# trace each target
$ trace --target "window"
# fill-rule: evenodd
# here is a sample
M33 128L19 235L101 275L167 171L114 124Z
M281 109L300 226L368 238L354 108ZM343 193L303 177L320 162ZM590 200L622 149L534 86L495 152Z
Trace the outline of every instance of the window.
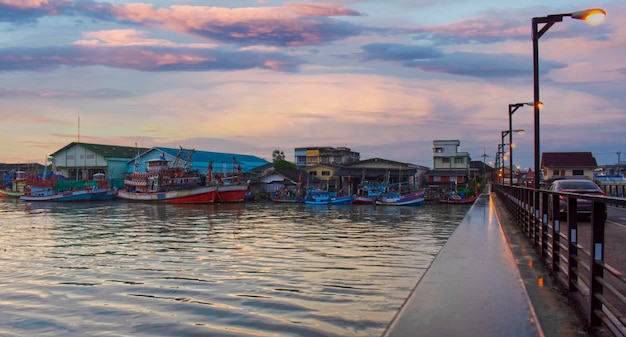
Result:
M553 176L559 176L560 175L559 170L553 170Z
M442 159L442 163L446 164L450 163L450 159L449 157L445 157L443 158Z
M93 154L87 154L86 157L86 159L94 159L95 157L95 155Z
M65 157L69 160L71 160L75 159L75 156L73 155L67 155L67 157Z
M463 164L464 162L464 158L462 157L455 157L455 164Z
M583 176L584 174L584 170L573 170L573 175L578 176Z
M330 176L330 171L322 171L321 174L322 172L322 176Z
M443 148L437 147L433 149L433 152L436 153L443 153Z
M317 171L311 171L310 174L314 176L317 176Z
M441 177L439 176L434 176L433 178L433 182L441 182Z

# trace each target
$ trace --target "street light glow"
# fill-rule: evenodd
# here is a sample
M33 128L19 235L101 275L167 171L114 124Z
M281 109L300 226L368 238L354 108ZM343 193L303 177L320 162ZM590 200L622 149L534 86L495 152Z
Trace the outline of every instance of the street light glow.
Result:
M603 9L599 8L592 8L594 9L589 9L572 13L571 17L575 19L585 20L591 24L598 24L604 21L606 17L606 13Z

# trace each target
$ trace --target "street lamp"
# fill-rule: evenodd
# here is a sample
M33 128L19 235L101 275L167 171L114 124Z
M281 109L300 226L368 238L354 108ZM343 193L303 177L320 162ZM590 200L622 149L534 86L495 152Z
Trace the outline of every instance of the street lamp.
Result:
M539 91L539 63L538 40L551 26L558 22L562 22L564 17L570 17L574 19L585 20L593 24L602 22L606 16L606 12L602 9L598 8L594 8L570 13L549 15L544 17L538 17L532 18L533 61L534 79L534 103L540 102ZM539 104L534 104L534 114L535 156L534 188L538 190L540 181L540 148L539 125L540 120L539 115ZM539 30L539 24L544 25Z
M512 115L521 107L525 105L530 106L536 105L532 102L527 102L525 103L519 103L509 104L509 110L508 114L509 118L509 144L511 144L510 157L510 171L511 169L510 183L511 187L513 184L513 145L512 132L516 131L512 129ZM538 102L539 107L542 107L542 102ZM524 130L520 130L523 132L519 134L523 134Z
M501 131L502 139L501 137L502 158L502 166L504 169L505 165L505 146L508 145L510 150L509 159L511 160L510 173L511 174L510 179L510 185L512 185L512 155L514 144L513 146L512 139L512 133L514 132L520 134L524 134L526 130L520 129L512 130L510 129L508 130ZM504 139L508 134L509 136L509 142L508 144L504 143ZM504 170L502 170L503 174L502 181L503 184L504 182Z

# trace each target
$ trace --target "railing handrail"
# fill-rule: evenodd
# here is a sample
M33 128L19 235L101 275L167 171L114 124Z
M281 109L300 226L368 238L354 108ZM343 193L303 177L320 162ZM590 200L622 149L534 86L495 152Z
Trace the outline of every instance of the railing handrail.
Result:
M626 279L623 272L607 264L604 259L605 239L604 235L607 205L626 206L626 199L608 196L600 196L569 192L561 192L544 189L536 190L530 187L503 185L495 185L495 191L501 197L516 223L529 238L532 246L540 254L543 261L549 266L556 283L562 286L572 297L577 298L580 309L587 313L587 324L592 328L603 326L617 336L626 336L626 326L623 318L626 305L626 295L617 290L626 288ZM586 246L578 242L579 230L577 216L577 199L591 200L590 246ZM559 200L560 195L567 199L567 223L561 223ZM610 284L604 277L605 271L611 276L611 282L619 285ZM567 231L562 231L561 226L567 226Z

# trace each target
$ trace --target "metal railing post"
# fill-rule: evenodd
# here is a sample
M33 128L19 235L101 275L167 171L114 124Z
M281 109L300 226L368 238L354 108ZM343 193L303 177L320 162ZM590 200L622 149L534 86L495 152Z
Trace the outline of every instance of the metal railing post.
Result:
M605 228L604 224L605 222L606 206L603 202L598 202L594 200L592 205L591 226L592 224L590 253L591 261L590 290L589 288L590 296L589 324L593 327L601 325L602 320L599 315L602 310L602 304L599 298L603 293L603 286L601 282L604 276L604 265Z

